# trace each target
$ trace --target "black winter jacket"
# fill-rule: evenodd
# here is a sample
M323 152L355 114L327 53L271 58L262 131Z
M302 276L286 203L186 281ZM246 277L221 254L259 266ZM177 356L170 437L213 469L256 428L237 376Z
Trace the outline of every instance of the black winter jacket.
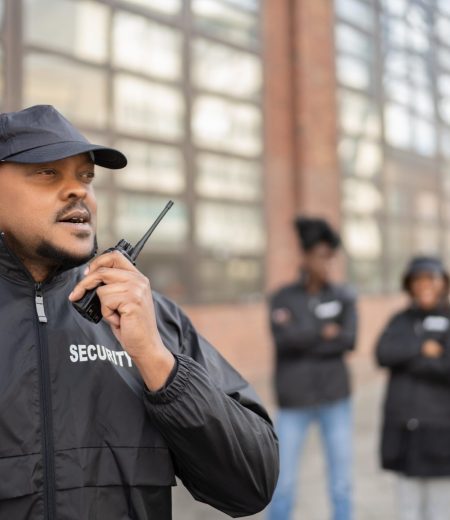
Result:
M449 325L450 311L445 307L432 312L424 312L412 307L394 316L379 339L376 352L378 364L389 369L390 376L385 399L381 444L381 461L383 468L393 470L410 476L427 477L450 475L450 332ZM445 349L444 354L437 359L427 358L421 354L421 345L428 339L436 339Z
M248 384L196 331L177 306L158 295L154 295L158 327L165 345L175 354L178 367L166 389L152 393L145 389L137 370L114 336L106 323L92 324L81 317L71 306L67 297L81 276L82 267L59 273L49 281L37 286L21 264L1 244L0 251L0 520L167 520L171 519L171 490L177 474L196 499L208 503L234 517L255 513L269 502L277 477L277 444L268 416Z
M348 287L328 284L318 295L310 295L306 290L302 281L283 287L270 298L271 327L276 347L276 364L275 385L279 406L287 408L313 406L329 403L349 396L350 392L349 375L343 359L343 354L354 348L356 335L356 321L355 296ZM333 340L322 339L321 334L324 324L332 322L341 325L341 334ZM290 320L282 325L274 318L278 309L285 309L289 312Z

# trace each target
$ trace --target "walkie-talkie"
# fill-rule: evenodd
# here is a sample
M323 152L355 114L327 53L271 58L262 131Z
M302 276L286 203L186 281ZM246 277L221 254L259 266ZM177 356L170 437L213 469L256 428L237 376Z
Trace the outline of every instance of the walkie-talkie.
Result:
M134 247L126 240L122 239L113 247L107 249L102 254L108 253L114 251L118 251L123 254L126 258L134 264L138 256L148 239L162 219L172 206L174 201L169 201L152 225ZM101 304L95 288L86 292L84 296L79 300L71 303L74 307L83 317L92 322L97 323L102 319L101 308Z

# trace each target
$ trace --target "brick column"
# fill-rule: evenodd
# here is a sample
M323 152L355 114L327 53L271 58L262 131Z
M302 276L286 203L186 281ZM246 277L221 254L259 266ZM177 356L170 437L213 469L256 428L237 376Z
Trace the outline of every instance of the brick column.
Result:
M294 215L300 212L311 215L323 216L339 228L341 196L337 151L337 128L336 85L334 61L334 25L333 2L329 0L265 0L265 56L266 192L269 239L267 259L267 285L269 289L293 278L298 268L298 258L297 243L291 225ZM343 272L343 260L336 269L339 277Z

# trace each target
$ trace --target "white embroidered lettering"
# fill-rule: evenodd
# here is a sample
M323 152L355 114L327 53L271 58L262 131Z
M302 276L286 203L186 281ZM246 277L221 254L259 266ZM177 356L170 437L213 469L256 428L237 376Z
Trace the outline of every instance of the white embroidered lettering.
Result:
M105 347L102 345L97 345L97 348L98 358L103 361L106 360L107 356L106 354Z
M87 352L89 360L94 361L97 359L96 346L91 344L92 345L88 345L87 350Z
M88 359L86 351L86 345L78 345L79 355L79 360L80 362L84 362L88 360Z
M85 362L107 361L117 366L123 367L128 366L130 369L133 365L131 357L124 351L119 350L119 351L112 350L100 344L91 344L87 345L83 344L71 344L69 347L69 358L72 363Z
M74 363L76 363L78 360L78 349L77 345L72 344L69 348L70 354L70 361Z

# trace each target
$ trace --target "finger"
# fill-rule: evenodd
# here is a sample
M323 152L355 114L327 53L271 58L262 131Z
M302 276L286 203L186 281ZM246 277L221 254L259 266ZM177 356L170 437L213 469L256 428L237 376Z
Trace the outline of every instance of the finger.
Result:
M109 310L102 307L102 310L101 310L103 318L106 322L108 322L111 327L117 331L120 330L120 316L118 313L110 311Z
M84 294L88 290L94 289L103 284L130 283L138 283L138 279L143 284L143 280L147 280L138 270L134 273L120 269L115 268L101 267L88 275L76 285L69 296L70 301L74 301L80 299Z
M114 252L105 253L100 255L92 260L86 269L85 274L88 272L92 272L102 267L105 267L121 269L129 271L138 271L134 265L121 253L118 251L112 251Z

